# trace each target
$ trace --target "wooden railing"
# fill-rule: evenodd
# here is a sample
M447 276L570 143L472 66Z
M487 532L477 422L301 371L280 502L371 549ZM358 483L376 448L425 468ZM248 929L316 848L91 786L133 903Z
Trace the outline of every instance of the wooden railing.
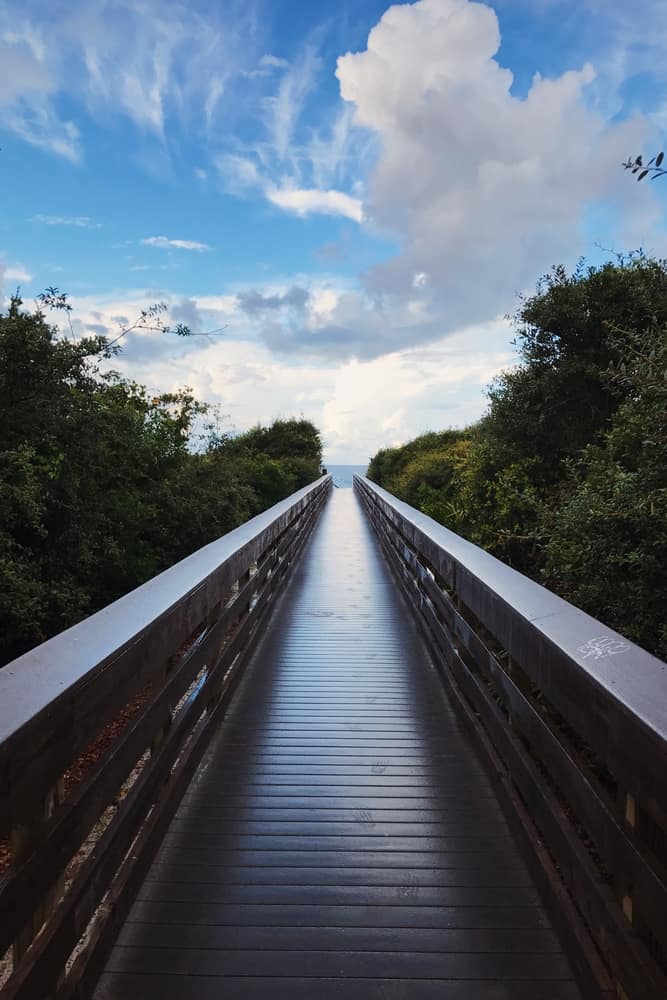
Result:
M32 999L88 996L155 851L229 699L229 695L261 631L261 623L282 588L330 489L328 475L189 557L120 600L0 670L0 839L12 860L0 883L0 956L5 952L3 997Z
M355 486L408 600L419 617L431 651L450 692L483 745L511 822L523 839L534 869L557 905L553 907L592 995L620 996L636 1000L663 1000L667 995L667 665L600 623L365 479L356 476Z

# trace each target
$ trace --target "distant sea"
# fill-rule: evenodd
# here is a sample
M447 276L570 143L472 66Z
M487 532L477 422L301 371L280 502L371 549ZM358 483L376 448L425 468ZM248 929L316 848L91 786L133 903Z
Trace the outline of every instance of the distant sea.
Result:
M353 474L366 475L367 465L324 465L332 476L335 487L350 488L353 486Z

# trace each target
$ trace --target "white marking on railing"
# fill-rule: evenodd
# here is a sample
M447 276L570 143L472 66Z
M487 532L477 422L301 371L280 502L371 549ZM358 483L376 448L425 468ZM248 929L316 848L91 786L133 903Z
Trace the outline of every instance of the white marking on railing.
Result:
M621 653L630 648L630 643L609 637L601 636L599 637L594 637L578 647L577 650L584 659L591 658L596 660Z

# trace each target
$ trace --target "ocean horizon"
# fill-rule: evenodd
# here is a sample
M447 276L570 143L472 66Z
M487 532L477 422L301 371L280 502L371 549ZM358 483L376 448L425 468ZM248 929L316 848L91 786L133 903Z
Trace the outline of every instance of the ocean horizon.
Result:
M351 488L353 485L353 477L355 474L362 475L366 475L368 464L356 465L340 465L336 464L328 465L325 462L324 466L332 476L334 486L342 488Z

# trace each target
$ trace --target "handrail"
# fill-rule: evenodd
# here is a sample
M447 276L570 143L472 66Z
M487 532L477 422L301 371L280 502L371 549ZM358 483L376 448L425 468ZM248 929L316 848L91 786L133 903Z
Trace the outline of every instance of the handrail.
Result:
M331 476L325 476L208 545L94 615L0 669L0 833L11 845L12 865L0 882L0 954L13 947L13 971L1 997L86 997L162 835L261 631L259 624L281 590L331 488ZM84 766L91 746L99 758L92 768ZM74 779L83 766L83 781Z
M507 779L510 796L519 810L524 810L534 839L546 844L553 873L562 881L611 972L614 988L632 1000L667 997L667 665L598 621L408 505L364 477L355 476L355 486L409 600L424 626L424 633L449 688L479 732ZM604 969L597 969L597 990L605 980Z

